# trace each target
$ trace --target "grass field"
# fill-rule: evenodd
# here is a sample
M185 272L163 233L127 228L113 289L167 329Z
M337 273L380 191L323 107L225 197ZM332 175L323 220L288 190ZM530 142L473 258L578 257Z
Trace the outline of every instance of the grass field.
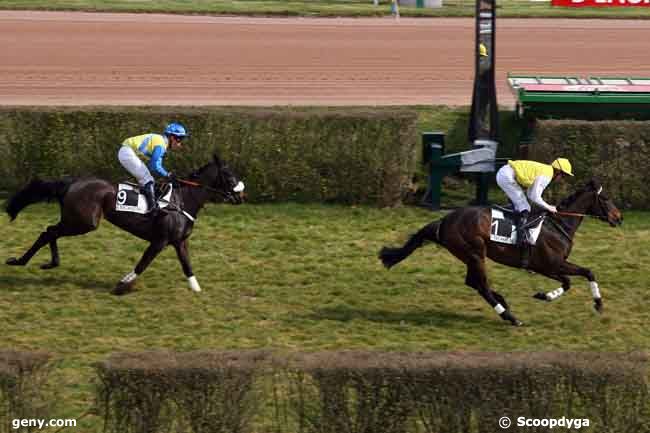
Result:
M81 11L146 12L208 14L263 15L296 16L387 16L391 15L390 0L381 0L378 6L373 6L373 0L189 0L3 0L0 4L0 9L77 10ZM619 18L650 18L650 10L646 8L567 8L551 7L550 2L523 0L498 0L497 5L498 15L502 17L536 17ZM401 16L475 16L475 0L443 0L443 7L435 9L408 7L400 7Z
M502 293L526 327L514 328L501 321L476 293L464 285L464 267L445 251L432 245L424 248L389 272L382 268L376 256L380 246L401 244L409 234L441 214L418 208L378 209L361 207L279 204L275 205L209 206L200 216L190 244L195 273L205 292L190 294L173 250L165 250L139 280L136 293L118 299L108 293L118 279L131 270L147 245L105 222L98 231L83 237L60 240L62 267L42 272L37 266L50 258L46 248L25 268L10 268L0 263L0 348L53 351L58 360L54 381L62 386L56 417L76 418L92 404L92 364L113 352L163 348L181 351L199 349L266 348L281 350L365 349L388 350L572 350L605 351L650 350L648 295L650 284L646 272L650 267L650 212L627 212L624 227L613 229L600 222L587 221L579 231L571 260L591 268L597 276L605 301L605 314L594 313L587 282L575 277L573 290L554 303L545 304L530 298L535 292L556 289L558 282L490 263L492 285ZM377 8L368 1L69 0L2 0L0 9L21 9L218 14L326 16L371 16L391 14L386 0ZM4 213L0 217L4 235L0 243L1 260L24 253L45 226L58 220L56 205L31 206L12 224ZM562 17L649 18L648 8L634 8L570 10L522 0L499 0L499 17ZM473 1L447 0L441 9L400 8L403 16L474 16ZM100 419L88 416L75 431L99 432ZM427 120L436 127L437 117Z
M556 303L541 303L531 298L535 291L556 289L557 282L491 263L491 280L527 326L515 329L502 322L477 294L463 285L464 267L449 254L435 245L424 248L389 272L382 268L376 256L381 245L402 243L408 234L440 215L421 208L382 209L315 205L280 204L274 205L210 206L201 214L190 244L194 268L204 293L191 294L172 250L166 250L139 279L137 292L124 297L112 297L107 291L136 264L146 244L104 222L99 230L84 237L60 239L62 267L45 272L37 266L50 258L47 248L37 255L27 268L0 267L0 322L2 326L2 347L51 350L60 360L61 416L74 417L83 412L91 401L92 364L112 352L164 348L178 350L264 347L281 350L304 350L354 348L385 350L562 350L623 351L650 348L647 326L650 314L645 302L650 286L645 272L650 266L650 214L641 212L626 212L624 227L614 229L598 221L587 221L579 230L572 260L594 269L605 299L605 312L601 317L594 312L587 282L574 277L574 289ZM32 205L11 224L4 213L0 218L4 236L1 244L2 258L22 254L45 226L58 220L56 205ZM90 431L99 425L99 420L90 417L83 421Z

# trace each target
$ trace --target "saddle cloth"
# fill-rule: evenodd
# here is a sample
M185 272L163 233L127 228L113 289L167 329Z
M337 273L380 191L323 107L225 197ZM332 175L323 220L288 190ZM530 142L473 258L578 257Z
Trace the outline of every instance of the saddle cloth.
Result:
M145 196L140 191L140 187L136 185L128 183L120 183L118 186L118 190L116 202L116 211L145 214L151 211L147 206L147 202ZM166 208L169 204L173 188L171 184L170 184L166 193L162 197L158 197L158 203L160 208Z
M517 233L512 212L502 208L493 208L491 210L491 221L490 240L499 243L517 245ZM541 229L545 217L539 217L530 222L538 221L527 228L531 245L535 245Z

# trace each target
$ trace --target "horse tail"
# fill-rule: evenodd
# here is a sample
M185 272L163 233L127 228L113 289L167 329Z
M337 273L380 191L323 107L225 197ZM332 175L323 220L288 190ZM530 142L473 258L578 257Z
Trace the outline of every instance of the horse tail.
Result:
M45 201L51 201L56 199L61 203L67 189L71 182L69 180L45 181L35 179L29 183L26 187L14 194L8 201L6 207L6 211L12 221L13 221L21 210L32 204Z
M383 247L379 253L379 257L385 267L390 268L403 260L413 253L415 250L423 245L425 241L430 241L440 243L439 232L442 220L438 220L425 226L409 238L409 239L402 247L396 248Z

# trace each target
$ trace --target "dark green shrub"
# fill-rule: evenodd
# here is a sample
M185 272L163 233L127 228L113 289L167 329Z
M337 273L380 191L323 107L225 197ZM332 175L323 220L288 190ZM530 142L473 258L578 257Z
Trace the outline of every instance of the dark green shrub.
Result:
M206 351L184 353L162 352L128 353L118 354L95 366L100 380L97 387L97 406L104 419L104 431L118 433L150 433L173 432L211 433L244 433L250 431L250 421L256 410L258 396L254 388L256 376L265 370L258 364L266 358L264 352L213 352Z
M529 148L529 158L549 163L556 157L564 156L571 160L576 177L572 182L581 186L594 176L603 183L606 192L620 208L650 209L650 190L647 186L650 181L650 121L611 121L547 120L538 121L534 141ZM549 196L553 201L565 196L575 187L567 183L562 186L554 187Z
M236 170L247 184L248 199L253 202L285 201L361 203L397 206L408 189L415 166L416 140L416 113L401 109L376 108L371 109L227 108L94 108L70 108L0 109L0 151L4 156L0 161L0 190L15 190L35 177L85 176L94 175L116 181L127 178L128 174L121 168L116 155L122 141L129 136L161 131L167 121L180 120L188 127L192 135L183 152L173 152L166 163L167 168L182 174L197 168L210 160L214 152L219 152Z
M44 352L26 352L11 350L0 350L0 433L16 432L23 433L37 431L36 427L21 427L17 429L12 424L13 420L42 419L49 418L52 402L47 393L46 388L51 365L51 355Z

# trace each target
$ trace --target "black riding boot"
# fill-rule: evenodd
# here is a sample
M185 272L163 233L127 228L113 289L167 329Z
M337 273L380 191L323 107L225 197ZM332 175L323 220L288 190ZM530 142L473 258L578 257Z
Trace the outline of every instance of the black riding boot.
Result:
M150 210L152 216L156 216L159 210L158 204L155 198L154 183L152 180L143 186L143 192L145 196L147 203L148 207Z
M528 220L529 212L527 211L523 211L517 214L517 243L520 249L521 253L521 268L527 268L528 264L530 247L530 242L528 233L528 229L523 228L526 224Z

